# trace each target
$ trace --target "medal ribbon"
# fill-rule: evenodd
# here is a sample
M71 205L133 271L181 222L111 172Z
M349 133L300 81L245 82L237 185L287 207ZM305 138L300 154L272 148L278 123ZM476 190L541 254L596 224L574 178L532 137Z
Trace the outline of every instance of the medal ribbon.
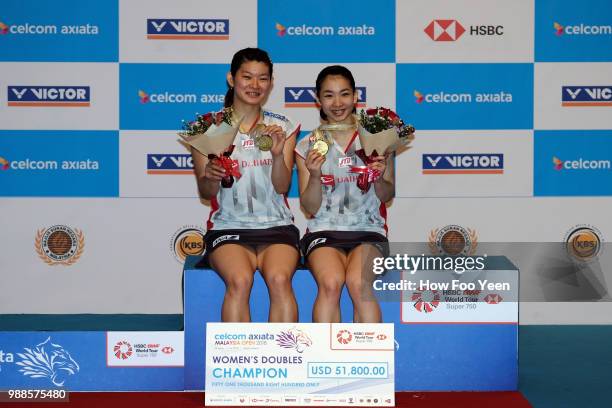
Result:
M372 158L378 156L378 155L375 149L370 156L366 156L363 149L360 149L354 152L366 165L366 166L352 166L349 172L359 174L357 181L357 185L360 190L364 195L369 190L372 182L374 182L380 178L381 174L380 170L373 169L367 166L368 164L376 162L377 161Z
M231 145L220 157L214 154L209 154L208 156L209 160L217 160L220 166L224 168L225 172L225 176L221 182L222 187L227 188L231 187L234 182L234 176L238 180L241 176L238 167L238 161L230 158L235 146Z

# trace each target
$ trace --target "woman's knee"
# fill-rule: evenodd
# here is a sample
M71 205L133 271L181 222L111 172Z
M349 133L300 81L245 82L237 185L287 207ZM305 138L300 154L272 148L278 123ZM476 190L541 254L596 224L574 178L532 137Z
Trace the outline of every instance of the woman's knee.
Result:
M253 273L234 273L229 276L226 280L227 291L231 293L242 294L249 293L253 285Z
M350 295L354 300L357 296L357 300L361 296L365 288L365 282L360 273L355 275L347 277L346 284Z
M324 277L318 281L319 290L325 297L330 298L339 299L341 294L343 284L344 284L343 280L336 276L332 276L330 274L326 274L331 276L324 276Z
M277 292L279 291L284 292L290 291L292 288L292 278L293 272L285 269L275 269L277 270L267 271L264 277L270 291Z

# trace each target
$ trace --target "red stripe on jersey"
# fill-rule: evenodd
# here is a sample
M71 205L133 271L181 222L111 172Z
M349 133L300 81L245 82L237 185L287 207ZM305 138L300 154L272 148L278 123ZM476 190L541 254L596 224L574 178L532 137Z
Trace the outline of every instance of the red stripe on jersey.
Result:
M211 209L208 220L207 221L207 230L212 230L214 226L213 222L211 220L214 213L220 208L215 195L211 200Z
M385 203L381 202L381 204L379 208L379 212L382 217L383 217L384 221L384 225L383 227L385 231L385 236L388 236L387 214L386 206Z
M285 138L287 139L294 135L298 135L300 131L301 127L301 124L298 124L297 128L289 135Z
M346 154L348 150L355 140L358 135L358 131L355 131L349 142L346 147L344 153Z

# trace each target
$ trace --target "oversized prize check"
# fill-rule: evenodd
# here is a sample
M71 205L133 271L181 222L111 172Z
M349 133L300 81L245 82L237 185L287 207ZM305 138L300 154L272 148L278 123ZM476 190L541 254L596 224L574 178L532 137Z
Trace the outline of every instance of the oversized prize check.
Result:
M206 365L205 402L207 406L237 405L254 406L394 406L394 325L389 323L376 324L278 323L207 323L206 336Z

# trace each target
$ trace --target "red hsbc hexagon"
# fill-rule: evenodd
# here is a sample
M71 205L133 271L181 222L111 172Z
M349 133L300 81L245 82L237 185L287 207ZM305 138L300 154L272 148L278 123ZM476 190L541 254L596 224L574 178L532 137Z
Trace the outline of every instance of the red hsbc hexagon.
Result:
M437 41L455 41L461 37L465 31L465 29L457 20L443 19L438 19L431 21L429 25L423 30L432 40Z
M489 304L497 304L501 302L503 300L501 296L497 294L487 294L489 295L485 296L484 301Z

